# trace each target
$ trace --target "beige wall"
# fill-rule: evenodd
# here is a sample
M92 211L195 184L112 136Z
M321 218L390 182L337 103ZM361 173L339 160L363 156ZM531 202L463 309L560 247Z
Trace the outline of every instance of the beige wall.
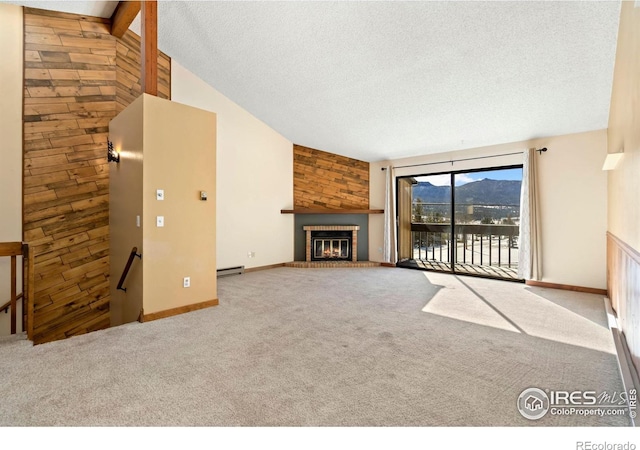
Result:
M608 216L608 230L617 237L636 250L640 252L640 56L640 6L634 8L634 2L622 2L621 14L609 121L608 138L608 150L610 154L624 150L624 156L616 170L608 172L608 199L609 203Z
M210 112L151 96L144 95L143 228L144 313L148 314L217 299L216 242L216 115ZM165 201L156 200L156 189L164 189ZM161 229L155 223L156 216L164 216L165 224ZM190 277L191 288L183 288L183 277ZM200 191L206 191L209 197L206 201L200 201Z
M0 138L0 220L0 242L22 241L22 100L23 84L22 77L23 57L22 53L23 30L22 7L0 3L0 62ZM10 258L0 258L0 303L4 304L10 297ZM9 334L10 330L9 314L2 313L0 315L0 335ZM17 291L21 292L20 282Z
M293 147L292 143L187 70L172 59L172 100L215 112L218 118L217 155L217 200L218 204L217 225L217 266L221 268L243 265L248 268L293 261L293 215L282 215L279 210L293 208ZM248 258L248 252L255 252L255 258Z
M112 326L138 319L141 308L146 315L217 299L216 254L216 177L216 115L210 112L144 94L110 122L110 138L121 157L120 164L110 163L110 209ZM143 259L135 259L125 285L127 292L117 291L116 287L130 252L135 245ZM156 227L156 216L164 216L164 227ZM164 201L156 200L157 189L164 190ZM190 277L191 287L183 288L183 277ZM207 201L200 200L200 191L207 191ZM136 215L141 215L141 227L137 227Z
M545 138L414 158L391 161L391 165L396 166L435 162L521 151L531 147L548 147L548 151L539 156L543 252L543 281L547 282L604 289L606 285L606 228L607 188L606 173L601 170L606 154L607 137L605 129L591 132ZM396 176L433 173L451 170L462 170L522 163L522 156L514 156L434 165L396 170ZM390 162L371 163L371 208L380 208L384 207L385 175L380 169ZM369 216L370 256L372 260L382 261L381 248L383 244L383 216Z
M632 249L625 249L623 245L612 243L608 269L611 277L609 288L609 293L613 306L616 310L621 328L624 333L629 349L636 364L636 370L640 368L640 331L638 320L640 313L640 302L638 296L640 288L640 265L637 257L632 255L634 249L636 256L640 250L640 4L636 2L623 2L621 12L608 130L608 153L624 152L623 158L616 169L608 172L608 231Z
M121 162L117 164L113 162L109 163L110 208L109 213L110 237L110 305L111 325L115 326L138 320L143 303L143 268L144 260L135 259L125 282L126 293L116 288L132 248L137 247L139 254L144 252L142 222L138 228L136 216L143 217L143 97L139 97L109 123L109 137L120 154Z

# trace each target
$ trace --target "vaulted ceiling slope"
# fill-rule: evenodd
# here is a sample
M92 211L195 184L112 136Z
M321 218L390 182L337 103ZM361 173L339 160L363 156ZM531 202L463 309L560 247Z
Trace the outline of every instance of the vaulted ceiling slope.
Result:
M159 3L159 46L175 60L295 143L369 161L398 158L598 129L607 128L620 7L620 1L470 1L356 1L311 2L305 1L212 1L167 1ZM22 2L24 4L67 11L88 2ZM107 18L113 10L113 2L89 2L103 5Z

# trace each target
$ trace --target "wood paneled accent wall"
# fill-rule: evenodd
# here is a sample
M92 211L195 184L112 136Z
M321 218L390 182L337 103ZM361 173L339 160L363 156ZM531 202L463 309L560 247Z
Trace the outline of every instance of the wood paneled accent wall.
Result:
M100 18L25 8L24 101L24 158L23 237L35 250L35 284L34 343L42 343L109 327L109 168L106 158L106 147L109 121L116 115L116 103L123 107L135 93L136 82L132 83L125 99L126 86L116 92L118 44L126 48L133 44L111 37L109 20ZM124 58L134 68L135 51L126 53ZM167 77L161 82L168 93Z
M607 291L613 307L617 314L621 329L625 336L637 374L640 367L640 332L638 328L637 319L640 315L640 253L612 234L608 232L607 237Z
M337 209L369 209L369 163L362 161L294 144L294 208Z
M140 63L141 65L140 42L141 38L136 34L129 30L116 43L116 112L119 113L141 94ZM167 99L171 99L170 92L170 58L162 52L158 52L158 97Z

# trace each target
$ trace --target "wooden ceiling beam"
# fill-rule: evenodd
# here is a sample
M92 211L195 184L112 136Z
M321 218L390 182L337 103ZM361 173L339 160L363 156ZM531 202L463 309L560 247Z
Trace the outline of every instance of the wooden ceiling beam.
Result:
M111 17L111 34L121 39L133 21L141 10L141 1L120 1Z
M148 0L142 2L141 11L141 81L141 86L142 92L152 95L157 96L157 81L158 77L157 62L158 53L157 36L157 0Z

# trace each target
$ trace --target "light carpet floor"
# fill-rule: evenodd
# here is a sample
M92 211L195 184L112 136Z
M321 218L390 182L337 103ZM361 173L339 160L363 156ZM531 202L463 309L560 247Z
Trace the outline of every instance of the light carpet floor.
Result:
M629 425L626 417L549 416L535 422L522 418L516 408L517 397L525 387L621 392L622 386L601 296L531 287L522 284L409 270L377 267L361 269L308 269L280 268L218 279L219 306L143 324L134 323L35 347L25 340L0 338L0 426L558 426L592 426Z

